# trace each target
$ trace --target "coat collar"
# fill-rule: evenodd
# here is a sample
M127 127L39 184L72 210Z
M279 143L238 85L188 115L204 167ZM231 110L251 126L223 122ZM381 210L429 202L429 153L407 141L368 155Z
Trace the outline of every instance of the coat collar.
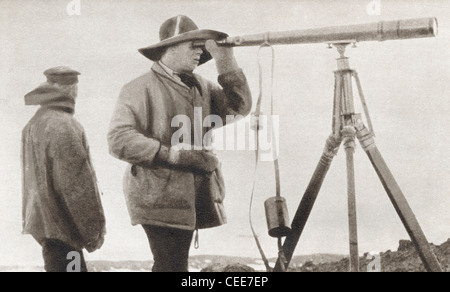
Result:
M75 105L75 101L69 97L57 87L53 86L49 84L43 84L39 86L39 87L25 95L25 105L39 105L43 108L58 108L70 113L74 112Z
M155 62L152 67L152 70L158 74L159 75L170 80L183 87L187 89L189 89L189 87L180 81L176 79L171 75L163 68L159 62Z
M62 100L56 101L40 106L43 108L48 108L59 109L71 114L74 114L75 108L75 104L73 101L73 100L68 99L64 99Z
M152 70L159 75L171 81L184 88L188 90L190 90L190 88L184 83L181 80L177 79L163 68L159 62L155 62L152 67ZM194 76L196 75L194 74L193 74ZM201 86L200 83L199 86ZM201 90L198 91L201 92Z

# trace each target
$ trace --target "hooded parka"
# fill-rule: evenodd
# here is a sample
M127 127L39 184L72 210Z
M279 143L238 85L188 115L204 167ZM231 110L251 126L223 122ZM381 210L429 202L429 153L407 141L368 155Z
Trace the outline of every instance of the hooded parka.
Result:
M74 108L74 101L57 88L46 85L38 88L25 96L27 105L42 105L24 128L22 134L22 149L21 153L23 177L23 234L31 234L40 244L45 239L57 239L79 250L96 246L97 242L101 240L105 232L105 219L95 174L91 163L88 145L83 127L73 118Z

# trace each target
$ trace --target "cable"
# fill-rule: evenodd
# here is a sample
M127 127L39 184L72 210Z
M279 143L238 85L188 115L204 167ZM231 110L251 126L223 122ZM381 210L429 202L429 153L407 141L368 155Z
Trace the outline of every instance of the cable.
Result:
M273 117L273 91L274 69L274 56L275 56L273 47L266 40L259 48L257 57L258 59L259 81L259 93L255 111L254 114L256 124L254 124L256 149L255 152L255 164L253 182L249 208L249 221L252 233L259 251L262 259L268 272L272 270L261 246L260 242L253 225L252 218L252 209L256 180L259 157L259 139L260 121L261 107L263 92L263 86L262 82L263 78L262 73L262 69L260 59L260 53L263 47L270 47L272 56L271 69L271 117ZM271 131L272 147L274 159L276 186L276 191L277 197L280 197L280 180L278 158L275 158L277 154L275 135L273 121L271 122ZM279 246L281 243L281 238L279 238Z

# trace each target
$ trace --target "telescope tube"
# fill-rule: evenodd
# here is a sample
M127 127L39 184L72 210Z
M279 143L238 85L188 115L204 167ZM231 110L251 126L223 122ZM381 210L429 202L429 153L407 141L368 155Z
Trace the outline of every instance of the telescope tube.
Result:
M437 19L433 17L431 18L426 18L402 20L390 21L382 21L374 23L339 26L290 31L270 32L232 37L228 37L222 40L217 41L218 44L224 46L259 46L263 44L277 45L282 44L297 44L320 43L352 42L373 41L380 41L406 39L433 37L437 36L438 26Z

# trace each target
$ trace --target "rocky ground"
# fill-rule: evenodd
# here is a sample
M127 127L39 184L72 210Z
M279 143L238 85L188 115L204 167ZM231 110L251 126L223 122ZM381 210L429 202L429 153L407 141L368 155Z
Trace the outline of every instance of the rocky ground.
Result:
M378 255L364 254L359 260L360 272L372 271L383 272L425 272L424 266L412 242L408 240L400 240L397 251L393 251L389 250ZM291 262L288 272L347 272L349 269L349 260L347 256L336 261L322 262L316 262L313 260L307 260L300 264ZM226 264L214 263L200 270L203 272L247 272L266 271L254 269L250 266L240 263L230 263ZM450 238L449 240L438 246L431 243L431 247L441 265L443 271L450 272Z
M360 271L365 272L372 266L379 271L384 272L421 272L425 271L423 264L417 253L415 248L411 241L407 240L400 240L399 245L396 251L389 250L378 255L378 264L373 265L376 261L373 255L365 254L360 258ZM261 272L267 271L262 259L205 255L203 256L194 256L190 257L189 270L193 272ZM343 255L323 254L315 254L304 256L295 256L290 263L289 272L347 272L349 269L349 259ZM122 261L118 262L106 261L93 261L87 263L89 271L94 272L147 272L151 271L152 261ZM450 272L450 239L440 245L431 244L432 249L440 263L442 268L446 272ZM40 266L30 266L26 267L16 266L0 266L0 272L42 272L45 270ZM277 259L272 257L268 262L272 268Z
M375 256L367 253L360 257L360 271L364 272L368 271L368 264L372 271L389 272L425 272L424 266L412 242L408 240L400 240L397 251L393 251L389 250L380 254L378 264L374 265ZM288 272L347 272L349 269L349 259L345 257L337 261L333 261L317 263L312 260L306 261L302 264L291 264ZM450 272L450 238L445 242L438 246L431 244L432 249L441 265L442 269L446 272ZM215 263L201 270L204 272L252 272L257 271L249 266L238 263L234 264L222 265Z
M393 251L389 250L380 254L380 263L379 267L381 272L424 272L425 270L424 266L412 242L408 240L400 240L397 251ZM306 272L346 272L349 268L349 258L344 258L339 261L329 263L315 264L311 262L307 262L302 266L295 269L293 271ZM450 239L439 246L431 244L432 249L441 265L442 269L447 272L450 272ZM374 260L373 256L364 253L364 257L360 257L360 271L368 271L368 264Z

